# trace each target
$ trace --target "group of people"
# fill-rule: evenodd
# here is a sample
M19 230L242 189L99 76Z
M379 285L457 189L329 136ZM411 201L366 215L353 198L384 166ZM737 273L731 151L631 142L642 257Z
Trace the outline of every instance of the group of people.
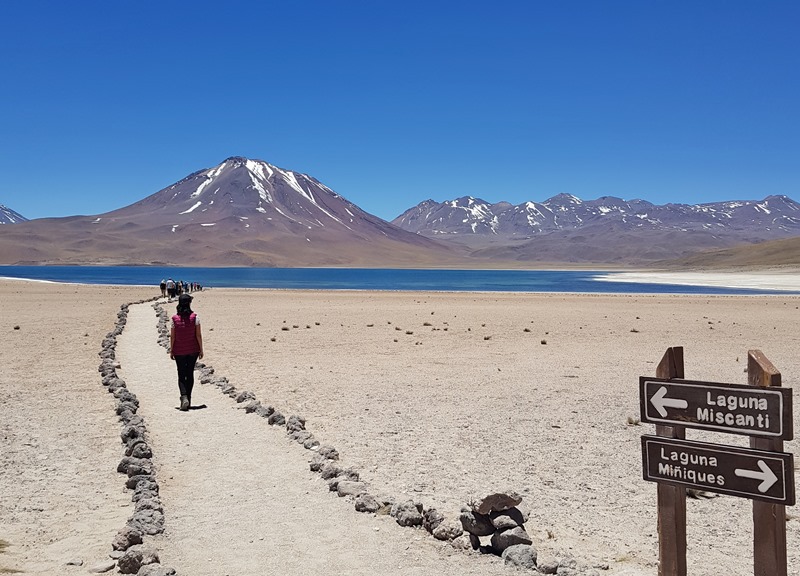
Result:
M198 283L194 282L190 283L180 280L174 280L171 278L166 279L162 279L159 285L161 291L162 297L168 297L170 302L175 298L183 294L187 294L191 292L202 290L202 286Z

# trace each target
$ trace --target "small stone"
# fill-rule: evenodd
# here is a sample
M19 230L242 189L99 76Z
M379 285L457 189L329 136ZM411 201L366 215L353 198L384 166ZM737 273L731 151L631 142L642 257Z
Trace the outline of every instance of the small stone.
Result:
M329 490L332 491L338 491L338 486L340 482L346 482L348 481L355 482L359 481L359 474L355 470L349 469L345 469L340 472L340 474L335 477L328 480Z
M304 441L303 444L304 448L307 449L312 450L317 448L320 446L320 442L314 438L312 437L311 437Z
M365 492L366 490L366 483L358 481L343 480L338 483L337 490L338 497L349 496L356 496Z
M255 414L263 418L268 418L275 411L274 407L270 406L266 406L260 405L255 410Z
M142 443L135 444L131 450L131 456L135 458L146 459L152 458L153 454L151 449L147 443L141 442Z
M123 574L137 574L142 566L153 564L158 564L160 561L157 551L151 548L147 548L140 546L134 546L127 550L118 561L119 572Z
M153 499L157 499L159 494L150 490L135 490L131 498L132 502L137 503L142 500Z
M238 404L249 400L255 400L256 396L252 392L248 391L242 391L236 396L235 400Z
M397 523L401 526L422 526L423 518L416 505L412 500L393 505L390 514L395 518Z
M439 524L436 528L433 529L432 534L437 540L450 541L454 540L462 536L464 532L459 522L451 519L449 520L445 520Z
M463 534L455 538L450 542L452 546L456 549L461 550L471 550L473 549L472 545L470 541L470 535L462 533Z
M381 505L374 496L366 493L360 493L355 500L355 507L356 511L370 513L376 513L381 507Z
M118 532L112 542L112 548L116 551L126 551L132 546L137 545L142 543L142 534L137 530L128 526L126 526Z
M286 427L287 431L298 431L305 430L305 419L301 416L296 416L294 415L289 417L286 423Z
M127 525L137 530L143 534L152 535L163 533L164 529L164 518L163 513L156 510L148 509L138 509L128 521Z
M505 564L533 570L537 568L537 552L532 546L523 544L518 544L507 547L501 554Z
M343 471L342 470L341 466L332 461L328 461L320 468L320 472L323 479L330 479L340 475L339 474Z
M116 565L116 562L112 560L108 560L99 563L95 565L88 569L89 572L94 573L103 573L108 572L114 569Z
M492 546L497 552L501 553L510 546L521 544L530 545L532 544L532 540L523 527L517 527L507 530L495 532L492 536L491 541Z
M134 415L138 410L138 404L131 402L125 402L121 402L117 405L116 410L116 414L121 416L125 412L129 412Z
M469 510L462 510L459 519L465 531L476 536L488 536L493 534L496 530L489 517Z
M500 512L492 512L489 516L494 527L498 530L505 530L524 525L525 519L522 512L518 509L514 507Z
M176 572L174 568L165 567L160 564L154 564L149 564L141 567L137 573L137 576L175 576Z
M127 469L127 475L130 477L144 475L152 475L153 471L152 469L152 465L148 459L136 459L140 462L130 464Z
M125 454L127 456L132 456L132 453L135 446L139 444L146 444L145 438L140 437L130 438L126 443L126 447Z
M314 453L310 461L310 470L315 472L319 472L325 464L330 461L317 453Z
M424 512L423 517L423 526L428 533L433 533L434 529L440 524L444 521L444 517L439 511L434 508L430 508Z
M83 564L83 560L81 559L73 559L66 562L65 565L70 566L82 566Z
M471 504L471 510L480 514L487 515L494 511L504 511L516 506L522 501L522 497L514 491L505 493L493 493Z
M281 425L285 424L285 417L280 412L274 411L268 418L268 424L273 425Z
M153 510L159 512L163 514L163 506L157 496L152 496L150 497L143 498L135 502L135 510Z
M287 425L287 433L290 439L302 444L307 440L312 437L312 433L306 430L302 430L292 431L288 430L288 423Z
M246 405L244 409L246 413L250 413L257 412L258 408L262 406L261 405L260 401L256 400L252 400Z
M337 450L333 447L328 445L323 445L318 449L317 453L327 459L332 460L339 460L339 454Z

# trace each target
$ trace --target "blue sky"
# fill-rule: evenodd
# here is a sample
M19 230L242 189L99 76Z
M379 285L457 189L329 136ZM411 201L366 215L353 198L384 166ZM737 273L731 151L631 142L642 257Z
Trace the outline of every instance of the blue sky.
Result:
M30 218L101 213L133 203L200 169L216 165L231 155L246 156L312 175L367 211L389 220L427 198L440 201L471 195L493 202L541 201L564 191L588 200L607 195L656 202L699 203L783 194L800 199L800 2L713 0L403 1L207 2L57 1L26 0L3 5L4 32L0 37L0 202Z

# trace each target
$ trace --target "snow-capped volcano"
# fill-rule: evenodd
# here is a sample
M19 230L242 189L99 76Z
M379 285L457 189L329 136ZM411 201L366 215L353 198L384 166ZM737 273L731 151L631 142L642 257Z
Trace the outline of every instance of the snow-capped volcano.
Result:
M100 218L115 218L145 214L176 232L182 227L194 225L209 226L224 225L232 230L238 228L243 234L252 228L293 231L327 229L355 231L367 221L370 225L379 226L382 221L368 214L317 180L305 174L283 169L263 161L233 156L214 167L196 172L174 184L130 206L112 212Z
M1 204L0 205L0 225L7 224L13 224L28 221L28 219L24 217L15 211Z
M460 260L457 250L433 240L408 232L364 211L311 176L278 167L263 161L232 156L216 166L200 170L133 204L104 214L51 219L18 227L18 234L1 234L5 263L29 262L170 263L189 265L334 266L395 266Z

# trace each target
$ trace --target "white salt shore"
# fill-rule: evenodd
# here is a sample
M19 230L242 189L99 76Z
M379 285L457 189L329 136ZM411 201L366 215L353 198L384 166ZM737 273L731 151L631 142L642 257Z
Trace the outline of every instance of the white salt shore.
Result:
M625 272L599 275L594 278L599 281L683 285L735 288L783 291L800 291L800 274L795 270L778 272Z

